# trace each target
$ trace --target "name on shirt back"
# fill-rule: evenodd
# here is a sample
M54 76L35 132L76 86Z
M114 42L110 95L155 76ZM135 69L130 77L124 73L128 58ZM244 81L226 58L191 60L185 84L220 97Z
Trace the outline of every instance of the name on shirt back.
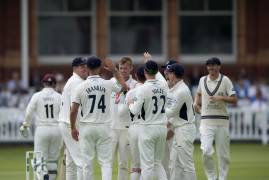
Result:
M100 91L105 93L106 91L106 89L104 87L96 85L97 86L92 86L86 89L86 91L89 95L92 91Z
M151 91L155 94L164 94L164 90L160 88L156 88L158 89L154 89Z

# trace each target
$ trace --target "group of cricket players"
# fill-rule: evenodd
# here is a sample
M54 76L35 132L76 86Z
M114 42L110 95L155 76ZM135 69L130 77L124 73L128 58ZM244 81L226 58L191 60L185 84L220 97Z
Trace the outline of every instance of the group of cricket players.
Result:
M94 158L100 163L102 180L112 180L112 168L114 160L118 157L118 180L151 180L155 179L162 180L197 180L193 156L194 148L193 144L197 134L195 123L195 113L201 113L202 122L200 127L202 156L206 177L210 180L226 180L229 166L229 145L228 116L226 108L226 103L236 103L235 93L231 82L228 77L220 73L220 60L216 58L211 58L206 61L206 66L209 74L201 78L194 103L190 90L183 80L184 74L184 68L176 61L170 60L164 66L164 76L159 71L159 67L149 53L145 52L143 64L136 69L132 78L133 64L131 57L123 57L119 60L117 68L110 58L102 60L96 56L74 58L72 62L73 74L66 83L61 94L55 91L56 81L54 74L46 74L42 80L44 88L33 95L26 109L25 118L20 130L23 135L27 135L31 121L35 119L34 151L40 151L45 159L47 171L50 180L56 180L60 150L63 145L65 149L65 172L64 177L68 180L89 180L94 179ZM219 164L218 175L213 158L214 150L213 143L215 139ZM103 73L112 72L113 77L108 80L103 78ZM37 174L41 168L37 166Z

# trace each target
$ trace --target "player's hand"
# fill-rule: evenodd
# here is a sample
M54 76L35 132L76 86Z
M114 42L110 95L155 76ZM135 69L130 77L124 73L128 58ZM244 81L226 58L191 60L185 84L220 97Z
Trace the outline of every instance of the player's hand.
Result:
M78 141L79 140L78 136L79 138L79 131L75 128L77 127L75 127L71 129L71 133L72 137L75 141Z
M223 100L223 96L210 96L209 99L209 101L213 102L222 101Z
M22 136L24 137L28 137L29 133L29 127L22 125L21 125L20 129L19 129Z
M196 113L200 114L201 112L201 106L200 106L197 104L193 104L194 109Z
M144 52L144 62L145 64L148 60L152 59L152 57L150 53L148 52Z
M168 129L167 134L167 135L166 139L169 140L174 136L174 132L173 129Z

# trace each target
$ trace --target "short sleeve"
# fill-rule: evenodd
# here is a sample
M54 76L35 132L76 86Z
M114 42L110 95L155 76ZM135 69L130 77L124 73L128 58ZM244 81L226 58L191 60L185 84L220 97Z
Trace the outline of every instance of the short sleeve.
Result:
M197 90L197 93L201 94L201 88L202 78L200 78Z
M80 94L81 88L81 86L79 86L76 88L75 89L71 94L71 102L74 103L81 104L80 96L81 92Z
M227 78L229 77L225 78L226 82L226 92L228 96L231 96L236 94L235 88L234 88L233 84L229 78Z

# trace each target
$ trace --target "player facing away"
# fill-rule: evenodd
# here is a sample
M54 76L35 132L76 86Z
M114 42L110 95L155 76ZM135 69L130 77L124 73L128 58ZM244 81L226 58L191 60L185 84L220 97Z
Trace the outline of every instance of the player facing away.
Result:
M193 143L196 137L195 116L193 106L193 99L190 91L188 87L183 80L184 70L182 66L176 63L177 64L168 65L166 69L166 76L169 87L169 90L167 96L167 101L166 114L168 121L172 126L174 130L174 136L172 148L170 157L171 165L170 180L175 180L179 178L183 180L196 180L196 176L194 162L193 157L194 147Z
M156 62L150 60L145 63L144 70L146 81L143 85L140 86L134 100L130 100L128 101L130 112L136 115L141 113L141 117L145 120L141 123L141 128L139 136L139 145L141 165L142 170L141 175L141 179L146 180L150 180L156 177L160 180L166 180L167 178L166 174L161 162L163 158L165 145L167 128L166 126L167 122L165 114L165 107L167 91L167 85L164 83L155 79L155 75L157 74L158 70L158 66Z
M50 180L56 180L57 172L57 166L60 149L62 142L61 134L59 133L58 124L59 110L60 112L61 95L55 91L56 84L56 80L54 75L50 74L46 74L43 78L42 81L44 88L40 91L34 94L26 108L25 119L20 129L23 134L30 125L32 120L35 116L35 127L34 147L34 151L40 151L45 159ZM37 157L37 164L41 164L41 157ZM37 166L37 173L41 173L41 166Z
M206 67L209 75L203 77L200 79L196 97L194 105L196 112L201 113L201 122L200 126L201 142L202 155L203 159L204 170L208 180L225 180L227 179L230 160L230 147L229 124L229 115L227 111L227 103L237 104L236 94L231 81L228 77L220 73L221 62L218 58L214 57L206 60ZM214 160L213 159L214 150L213 145L214 140L217 154L218 162L218 170L219 174L217 177L217 174Z
M88 72L86 64L86 59L81 57L75 57L72 62L73 74L68 80L63 88L62 97L61 107L59 117L59 126L66 148L66 180L79 180L83 179L83 174L81 154L78 142L74 140L73 139L71 135L70 119L71 97L74 93L77 86L85 80L88 75ZM81 112L77 117L77 118L81 118Z
M84 180L93 179L92 165L95 154L99 163L101 166L102 176L102 180L112 180L112 156L110 126L111 117L110 110L110 98L112 91L119 92L122 90L127 91L127 86L122 77L110 59L105 59L105 64L108 70L110 70L121 86L111 80L105 80L99 76L102 62L98 57L90 57L87 61L87 65L89 72L89 76L86 81L79 85L72 99L72 104L70 117L73 140L79 141L83 162L84 176ZM80 105L83 112L83 117L79 121L79 132L76 125L76 117L79 112L78 111Z

